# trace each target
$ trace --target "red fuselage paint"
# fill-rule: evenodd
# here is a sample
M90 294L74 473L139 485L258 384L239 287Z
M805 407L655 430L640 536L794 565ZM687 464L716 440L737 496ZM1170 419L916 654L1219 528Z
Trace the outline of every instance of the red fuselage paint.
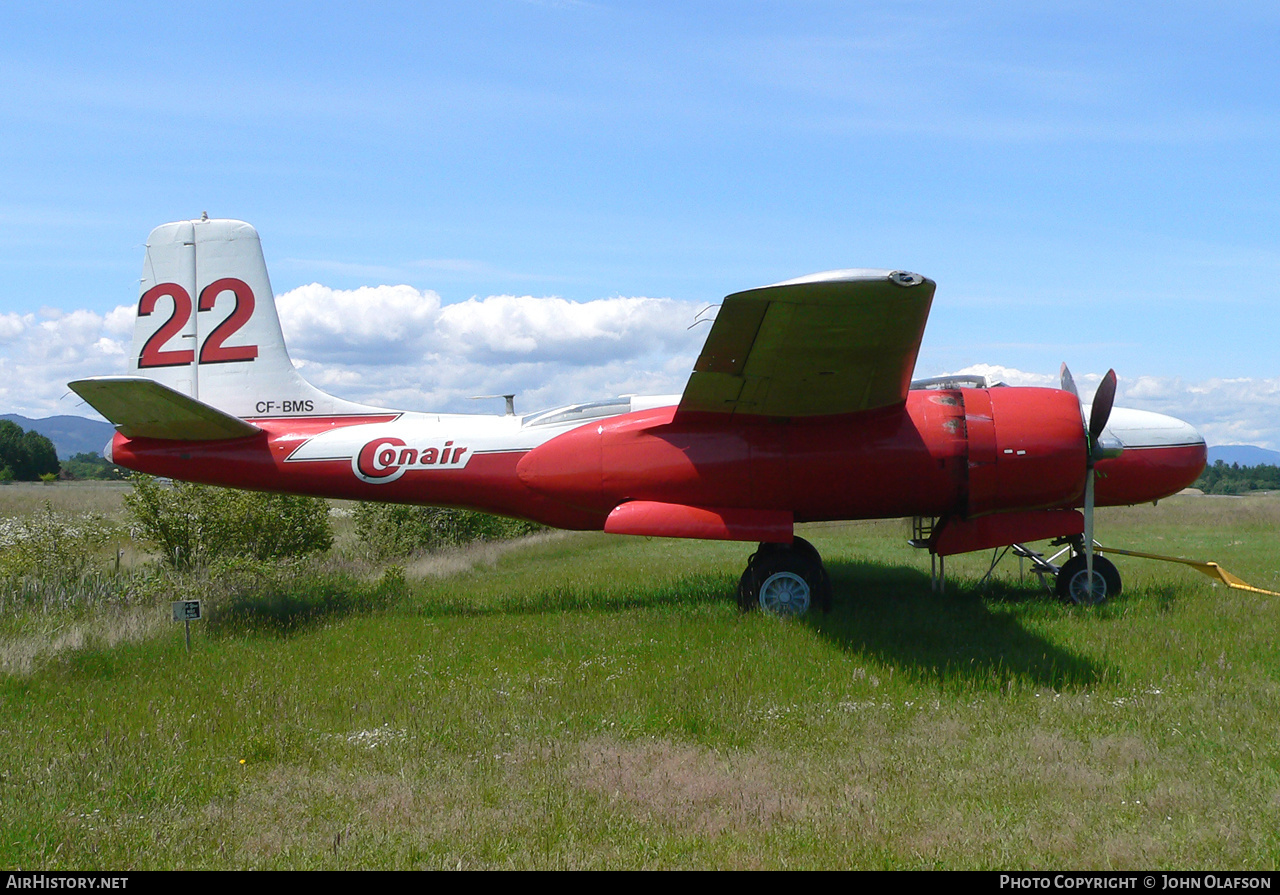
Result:
M396 417L260 419L261 435L230 441L178 442L115 436L114 462L139 471L217 485L353 499L464 507L535 520L564 529L602 529L612 509L627 501L792 513L796 522L913 516L977 517L993 513L1078 507L1082 504L1086 445L1077 398L1057 389L995 388L911 391L904 408L845 416L784 420L710 414L676 418L676 407L665 407L592 421L532 447L456 450L466 444L408 445L391 435L369 438L358 455L288 463L300 446L322 432L349 425L390 422ZM1097 464L1097 504L1103 506L1155 501L1191 484L1203 469L1206 449L1202 443L1133 449ZM422 458L428 448L440 448L428 470Z

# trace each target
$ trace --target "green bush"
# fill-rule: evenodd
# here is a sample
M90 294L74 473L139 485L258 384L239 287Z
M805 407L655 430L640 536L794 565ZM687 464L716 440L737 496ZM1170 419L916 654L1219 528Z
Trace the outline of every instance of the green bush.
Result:
M185 483L162 484L151 476L131 476L133 491L124 498L136 537L156 548L173 568L196 568L222 557L246 557L261 560L295 557L329 550L333 540L328 505L323 499L291 495L266 494Z
M479 541L491 541L515 538L543 528L535 523L511 519L478 512L458 509L361 502L356 506L354 517L358 538L374 557L382 559Z
M121 534L119 527L100 515L91 513L73 517L55 513L47 502L43 510L26 517L0 519L0 577L11 582L23 578L36 578L49 581L74 582L84 577L101 558L102 548Z
M123 479L127 477L127 471L103 458L95 452L82 452L76 454L69 460L62 463L61 467L64 474L73 479L107 480L114 481Z

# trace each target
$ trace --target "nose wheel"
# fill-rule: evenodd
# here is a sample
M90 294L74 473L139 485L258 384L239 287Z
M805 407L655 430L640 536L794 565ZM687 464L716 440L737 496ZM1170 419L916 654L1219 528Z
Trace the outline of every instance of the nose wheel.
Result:
M778 616L800 616L816 608L826 612L830 611L832 598L830 580L817 550L803 538L794 538L792 544L762 543L749 559L746 569L740 579L738 591L739 606L744 611L761 610Z
M1080 553L1068 560L1059 570L1056 580L1056 594L1065 602L1080 605L1096 605L1121 594L1121 579L1116 566L1104 557L1097 555L1093 556L1093 579L1089 580L1086 556Z

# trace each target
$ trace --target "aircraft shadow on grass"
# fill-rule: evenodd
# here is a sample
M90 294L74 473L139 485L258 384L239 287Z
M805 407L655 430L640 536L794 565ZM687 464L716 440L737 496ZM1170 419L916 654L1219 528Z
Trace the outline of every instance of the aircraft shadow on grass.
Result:
M987 592L970 583L950 581L947 594L932 593L928 575L914 568L865 562L837 561L828 565L835 596L835 609L827 615L812 613L797 621L846 653L866 656L914 677L944 686L991 690L1019 681L1035 686L1059 690L1091 686L1109 676L1107 666L1075 654L1028 630L1013 613L994 612L994 605L1053 600L1032 584L1020 587L998 582ZM612 612L668 606L713 605L736 599L730 579L720 574L692 574L661 585L606 589L564 584L480 604L467 592L423 602L409 599L402 579L386 578L371 585L346 577L298 588L297 583L271 583L241 592L211 614L209 632L216 636L256 633L292 636L331 620L399 606L426 615L461 617L550 614L569 611Z
M975 584L951 581L945 595L932 593L928 576L913 568L865 562L829 562L836 606L830 614L810 613L790 623L803 624L844 652L868 656L916 677L946 686L992 690L1016 680L1035 686L1057 690L1088 687L1108 676L1108 666L1075 654L1030 631L1014 615L992 611L992 604L1057 601L1032 583L1020 587L997 581L981 592ZM480 607L464 597L422 608L430 614L472 616L554 613L577 610L611 612L667 606L716 605L736 602L735 579L717 574L688 575L663 585L620 587L616 590L554 585L535 592Z
M1075 654L1028 630L1015 615L993 612L991 604L1054 601L1032 581L1019 588L999 581L984 593L973 583L949 581L946 594L933 593L928 575L916 569L865 562L836 561L827 564L835 596L835 608L828 616L810 615L807 621L820 635L847 652L868 656L919 678L950 686L990 689L1020 680L1035 686L1059 690L1091 686L1105 678L1110 670L1103 664Z
M391 609L435 617L483 617L558 613L567 611L610 612L678 605L718 604L731 597L726 576L718 574L694 574L661 584L630 586L625 581L609 589L570 584L550 584L538 590L480 600L463 588L423 599L411 595L403 579L388 575L371 584L343 576L314 580L265 581L234 587L234 594L216 603L207 616L208 633L221 637L247 634L294 635L329 621Z

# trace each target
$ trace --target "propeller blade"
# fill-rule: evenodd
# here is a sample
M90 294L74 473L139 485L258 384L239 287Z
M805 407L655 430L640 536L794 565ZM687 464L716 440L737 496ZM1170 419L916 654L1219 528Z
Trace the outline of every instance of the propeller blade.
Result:
M1086 580L1089 591L1088 602L1094 602L1094 552L1095 462L1104 456L1099 440L1107 424L1113 407L1117 386L1117 378L1113 368L1104 377L1094 396L1088 419L1085 423L1085 431L1088 441L1086 459L1086 476L1084 496L1084 551L1086 559ZM1067 365L1063 362L1060 372L1062 389L1071 393L1079 400L1079 394ZM1081 402L1082 422L1084 418L1084 410Z
M1096 451L1097 442L1106 426L1113 406L1117 385L1117 379L1114 369L1110 369L1102 381L1094 396L1091 409L1088 429L1091 447Z
M1079 399L1079 394L1071 374L1066 363L1063 362L1060 369L1060 378L1062 390L1070 392Z

